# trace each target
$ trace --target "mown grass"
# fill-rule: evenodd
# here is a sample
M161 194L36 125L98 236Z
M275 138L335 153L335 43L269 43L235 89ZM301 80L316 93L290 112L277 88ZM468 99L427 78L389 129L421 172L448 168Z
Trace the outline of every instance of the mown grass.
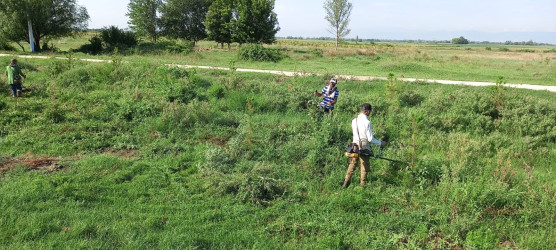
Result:
M81 248L360 248L555 248L555 223L556 107L553 93L501 88L446 86L432 84L377 81L367 82L339 81L340 97L333 116L322 116L314 110L318 100L310 94L325 84L326 76L294 77L222 71L187 70L163 66L153 62L124 58L131 62L119 64L61 63L57 60L25 59L19 62L30 77L24 85L29 91L20 99L10 98L5 79L0 80L4 91L0 98L0 156L2 161L0 177L0 246L11 249L76 247ZM342 151L351 138L350 122L362 102L369 102L375 107L371 119L377 137L388 135L391 140L383 156L409 162L408 166L373 159L370 185L340 189L347 163Z

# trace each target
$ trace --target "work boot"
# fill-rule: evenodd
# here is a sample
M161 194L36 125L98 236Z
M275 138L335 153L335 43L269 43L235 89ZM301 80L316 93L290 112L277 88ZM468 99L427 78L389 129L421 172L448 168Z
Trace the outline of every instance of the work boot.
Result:
M344 181L343 185L341 186L344 188L345 188L349 187L350 183L350 181Z

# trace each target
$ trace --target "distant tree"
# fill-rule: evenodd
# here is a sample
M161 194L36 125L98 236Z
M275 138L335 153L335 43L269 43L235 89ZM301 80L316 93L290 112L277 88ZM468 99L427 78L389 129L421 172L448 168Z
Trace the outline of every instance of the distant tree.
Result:
M232 38L235 28L235 22L233 18L234 4L234 0L215 0L211 5L207 14L205 24L208 34L208 39L214 41L218 43L223 47L224 43L228 44L228 49L232 42Z
M453 38L451 42L453 44L469 44L469 41L465 38L462 36L458 37L460 38Z
M157 41L159 33L159 25L160 21L157 15L158 11L162 5L162 0L130 0L128 7L128 13L126 14L130 19L128 23L131 29L136 32L140 36L148 36L155 42Z
M270 44L275 41L275 35L279 30L278 22L276 13L274 12L275 0L238 0L236 6L237 10L233 12L235 19L236 32L234 32L234 41L240 43L263 43Z
M168 0L166 4L161 9L162 14L161 19L163 33L168 36L174 38L180 38L196 42L203 39L207 36L206 30L204 24L207 13L212 0Z
M81 31L86 29L89 16L85 8L77 5L75 0L0 0L0 31L6 39L16 42L23 50L25 48L19 43L22 41L30 42L28 31L28 22L31 21L33 30L34 42L34 46L37 51L41 51L40 42L44 37L53 38L70 35L74 32Z
M221 44L226 43L236 42L241 44L246 43L265 43L270 44L274 42L276 33L279 31L277 16L274 10L275 0L216 0L210 7L207 16L206 24L209 38Z
M350 20L350 16L352 8L352 4L346 0L326 0L324 4L324 8L326 12L325 18L329 23L330 27L329 32L335 35L336 39L336 49L338 48L339 40L343 37L347 36L350 32L350 29L347 28Z

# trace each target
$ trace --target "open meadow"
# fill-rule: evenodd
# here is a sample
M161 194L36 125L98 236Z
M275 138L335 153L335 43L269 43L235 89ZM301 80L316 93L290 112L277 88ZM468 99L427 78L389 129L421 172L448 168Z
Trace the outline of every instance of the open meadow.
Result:
M556 249L556 97L550 92L506 88L502 86L480 87L400 82L397 77L497 82L501 77L506 82L556 86L556 52L553 46L509 47L509 52L494 46L466 45L371 43L348 44L336 51L325 42L279 40L273 47L287 56L277 62L255 62L238 60L235 44L230 50L202 41L193 53L175 54L162 51L122 51L114 55L93 56L66 52L80 42L51 42L62 51L45 55L69 59L19 59L26 78L24 98L11 98L5 76L0 81L0 249L86 248L109 249L183 248L188 249L389 249L393 248L462 249ZM348 161L343 153L352 136L350 124L364 101L374 105L370 118L376 137L390 137L382 156L408 163L371 160L370 184L341 189ZM390 81L361 81L339 80L340 96L332 117L316 111L319 99L311 95L334 74L384 76L391 74ZM241 68L270 69L317 73L313 75L288 77L277 75L169 67L170 63ZM112 63L82 62L75 58L113 59ZM3 56L0 61L7 65L11 57ZM352 183L360 181L357 170Z

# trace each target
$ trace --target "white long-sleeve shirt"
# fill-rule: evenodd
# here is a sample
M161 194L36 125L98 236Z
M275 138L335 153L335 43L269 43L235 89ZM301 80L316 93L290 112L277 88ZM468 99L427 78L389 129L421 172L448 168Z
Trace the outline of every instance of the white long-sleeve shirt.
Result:
M354 143L359 143L359 140L361 140L360 148L364 149L365 148L369 147L369 142L374 144L381 145L381 141L373 137L372 125L368 118L365 114L361 113L357 117L352 120L352 124L353 140ZM357 132L359 129L359 136ZM358 130L357 129L358 126Z

